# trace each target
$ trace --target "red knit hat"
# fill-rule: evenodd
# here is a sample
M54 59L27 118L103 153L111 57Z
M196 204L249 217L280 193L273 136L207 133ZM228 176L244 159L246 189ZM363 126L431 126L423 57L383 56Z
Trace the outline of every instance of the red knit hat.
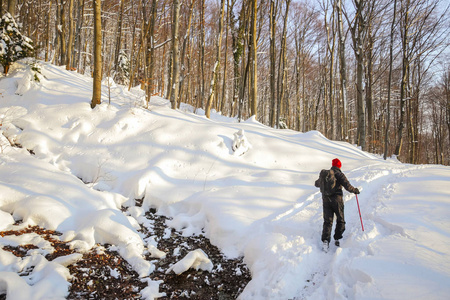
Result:
M337 158L336 158L332 160L332 166L334 166L340 168L341 168L342 164L340 160Z

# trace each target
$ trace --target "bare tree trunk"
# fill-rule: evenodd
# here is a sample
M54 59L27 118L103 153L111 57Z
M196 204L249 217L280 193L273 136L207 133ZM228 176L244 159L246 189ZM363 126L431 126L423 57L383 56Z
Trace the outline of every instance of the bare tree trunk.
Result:
M81 72L82 51L82 37L83 31L82 26L84 22L84 9L85 1L81 0L79 4L78 9L77 32L75 38L75 43L77 46L78 50L78 54L77 63L76 65L78 69L78 72ZM84 68L83 70L82 72L84 72Z
M60 38L60 47L61 45L60 52L60 60L61 64L66 64L66 44L65 37L66 39L65 22L65 11L64 7L66 2L64 0L60 0L59 6L60 12L60 24L59 28Z
M223 115L225 115L225 109L228 98L227 81L228 63L228 46L229 20L230 12L229 10L230 6L229 1L231 0L227 0L227 15L226 19L227 21L225 25L225 50L224 65L222 91L222 95L221 104L219 108Z
M45 49L46 47L45 55L45 59L46 63L49 59L50 47L50 32L51 16L52 0L49 0L48 3L48 10L47 19L46 38L46 44Z
M209 95L206 107L205 112L207 118L210 118L210 113L212 104L214 100L215 95L215 87L217 83L218 71L219 73L220 67L220 63L221 45L223 29L223 22L224 12L225 0L221 0L221 7L220 12L219 27L218 31L219 31L216 42L216 46L217 50L216 55L216 62L214 66L213 71L210 90L210 95Z
M119 15L118 26L116 40L114 60L114 70L116 70L117 72L119 54L120 52L121 46L122 32L123 18L124 4L125 0L121 0Z
M14 18L15 18L16 6L16 0L8 0L7 4L8 4L7 10L13 17Z
M367 73L366 80L366 96L367 120L368 124L367 129L367 135L369 143L368 151L373 152L374 148L374 138L373 131L374 125L373 127L374 122L373 117L373 93L372 89L373 83L373 56L374 38L372 32L371 24L369 24L367 33L368 35L367 39L368 39L366 55L367 62L366 64L367 68L366 75Z
M69 31L68 44L66 58L66 70L70 70L72 66L73 45L74 35L74 29L73 10L74 0L70 0L69 3Z
M205 81L204 69L205 55L205 21L204 17L205 13L205 0L201 0L200 3L200 59L199 63L201 74L201 79L199 85L199 91L198 96L199 106L203 108L204 107L204 103Z
M387 91L388 89L387 102L387 106L386 111L387 109L386 125L384 145L384 159L387 159L389 143L390 123L390 118L391 94L392 73L393 69L393 53L394 33L396 18L396 12L397 0L394 0L394 8L390 34L389 55L389 67L388 84Z
M287 73L286 66L287 62L286 53L287 52L286 47L287 22L287 21L291 0L286 0L286 9L284 18L282 35L280 55L279 57L278 74L277 97L277 118L276 120L277 128L280 128L280 120L282 117L282 113L284 107L283 103L285 96L285 90Z
M180 10L181 2L178 0L173 0L173 10L172 33L172 78L171 82L172 86L168 88L172 90L170 99L171 103L172 109L177 109L178 93L179 71L179 24Z
M102 43L101 20L101 0L93 0L94 20L94 61L93 84L93 94L91 104L91 108L94 108L96 105L101 103L101 90L102 68L102 59L101 55Z
M147 79L146 103L147 109L151 97L153 93L154 85L154 78L153 80L154 75L155 55L154 35L156 23L157 13L157 0L152 0L151 13L151 17L149 26L149 30L147 38L147 48L151 51L147 55L147 74L148 78Z
M270 56L270 79L269 77L270 83L270 101L271 105L270 114L270 126L274 127L276 123L278 127L278 121L275 120L276 116L277 106L278 100L277 102L276 83L276 74L275 70L276 66L276 53L275 49L276 45L276 30L278 5L278 1L272 0L270 2L270 53L269 58Z
M179 91L180 95L184 95L182 94L185 78L185 62L186 50L189 39L192 21L194 8L195 0L192 0L191 3L189 10L189 15L187 28L183 43L181 55L180 57L181 61L181 68L179 86ZM180 106L181 100L179 101L178 102L178 109Z
M444 96L446 100L446 120L447 126L448 132L447 130L449 145L450 146L450 67L448 67L448 68L445 75L444 76L444 91L445 95ZM447 164L450 163L450 155L448 155L447 158L448 159ZM450 147L446 150L448 151Z
M230 21L232 40L233 66L234 75L233 86L233 96L231 112L231 116L237 116L241 99L240 98L240 82L242 82L242 76L240 70L241 60L243 55L244 47L242 42L243 38L243 17L245 9L244 5L242 6L241 11L239 17L240 23L235 18L233 12L233 8L236 0L231 0L230 15Z
M336 34L334 18L334 13L336 9L335 5L333 5L333 10L331 16L330 24L328 24L327 13L328 7L325 11L325 24L327 35L327 49L330 56L329 71L329 88L328 95L329 99L330 124L331 134L327 135L332 139L336 139L336 135L334 123L334 68L335 56Z
M363 51L364 47L364 38L367 29L364 18L368 18L364 10L366 3L363 1L354 1L356 11L355 22L353 23L348 20L353 42L353 49L355 54L357 67L356 68L356 92L357 106L356 104L357 112L357 144L362 147L363 150L366 150L366 126L365 113L364 90L363 82L364 72L364 55Z
M403 133L406 109L405 106L407 94L406 87L407 89L407 82L409 79L409 72L408 49L408 36L409 13L409 8L410 0L406 0L406 6L403 12L402 18L404 23L401 30L402 34L402 74L400 96L400 116L397 128L397 140L396 147L394 153L397 156L399 156L401 151L403 140Z
M251 71L252 69L251 76L251 85L250 105L251 115L257 117L257 76L257 25L256 27L258 11L257 8L257 0L252 0L252 8L251 31Z

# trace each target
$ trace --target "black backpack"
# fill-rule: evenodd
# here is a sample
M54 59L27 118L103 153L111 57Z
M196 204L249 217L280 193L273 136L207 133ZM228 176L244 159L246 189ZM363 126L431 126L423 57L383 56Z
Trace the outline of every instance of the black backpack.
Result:
M321 193L326 196L330 196L335 194L339 188L339 184L337 183L337 179L336 179L334 170L329 170L323 169L320 173L319 179L320 189Z

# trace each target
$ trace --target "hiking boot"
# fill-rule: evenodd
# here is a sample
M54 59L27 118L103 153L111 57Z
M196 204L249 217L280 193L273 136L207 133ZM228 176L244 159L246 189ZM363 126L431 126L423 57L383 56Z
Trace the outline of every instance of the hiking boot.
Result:
M340 247L340 243L339 240L335 240L335 246Z

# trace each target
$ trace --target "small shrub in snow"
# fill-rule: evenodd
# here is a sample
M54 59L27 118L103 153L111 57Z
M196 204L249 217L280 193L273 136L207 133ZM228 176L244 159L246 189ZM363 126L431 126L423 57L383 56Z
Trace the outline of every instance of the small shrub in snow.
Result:
M235 133L234 134L234 139L232 147L233 152L234 150L234 155L241 156L251 148L251 144L248 141L244 133L244 129L242 129Z
M279 129L288 129L288 127L286 123L286 119L284 118L280 118L279 123Z

